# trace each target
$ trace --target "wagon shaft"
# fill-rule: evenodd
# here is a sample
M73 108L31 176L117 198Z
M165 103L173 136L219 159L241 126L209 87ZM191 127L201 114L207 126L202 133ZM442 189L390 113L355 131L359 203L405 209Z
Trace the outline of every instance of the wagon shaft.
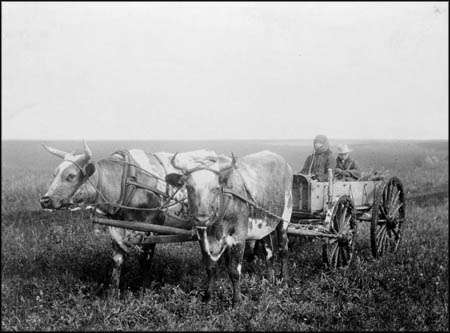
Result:
M161 243L172 243L181 242L194 241L198 240L197 236L195 235L158 235L156 236L147 236L144 241L138 243L138 245L154 244ZM136 243L128 242L128 244L132 245L136 245Z
M95 223L115 227L134 230L138 231L149 232L154 232L167 235L180 235L195 236L195 231L159 225L141 222L131 221L124 221L108 219L95 217L91 222Z

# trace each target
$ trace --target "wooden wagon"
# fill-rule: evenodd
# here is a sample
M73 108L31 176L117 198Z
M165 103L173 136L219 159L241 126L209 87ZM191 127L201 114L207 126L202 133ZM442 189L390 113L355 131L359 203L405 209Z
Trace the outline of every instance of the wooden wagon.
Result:
M396 251L401 239L402 224L405 220L405 196L402 184L398 178L394 177L386 180L366 181L333 181L333 170L329 169L327 182L316 181L305 175L294 175L293 184L293 211L288 233L292 235L323 237L325 241L322 255L325 263L333 268L348 266L353 257L358 222L365 222L370 223L370 240L373 257L379 257L387 251Z

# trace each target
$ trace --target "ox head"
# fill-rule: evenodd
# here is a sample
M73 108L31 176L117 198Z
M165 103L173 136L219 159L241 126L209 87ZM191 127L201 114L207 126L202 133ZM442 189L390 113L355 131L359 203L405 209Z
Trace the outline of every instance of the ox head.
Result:
M53 176L54 177L47 192L40 200L41 207L49 209L58 209L70 205L72 196L79 188L95 171L95 165L90 162L92 155L92 153L86 142L83 142L84 146L84 150L82 154L69 153L43 145L46 150L52 154L64 159L55 170Z
M187 192L190 212L194 220L194 224L198 227L205 227L211 225L216 219L218 215L220 207L220 197L222 186L225 185L235 165L235 158L231 159L225 156L221 156L214 153L209 156L198 159L193 163L186 163L186 159L189 159L188 153L179 154L175 154L171 161L174 168L181 170L183 174L173 173L166 175L166 182L173 186L180 187L185 185Z

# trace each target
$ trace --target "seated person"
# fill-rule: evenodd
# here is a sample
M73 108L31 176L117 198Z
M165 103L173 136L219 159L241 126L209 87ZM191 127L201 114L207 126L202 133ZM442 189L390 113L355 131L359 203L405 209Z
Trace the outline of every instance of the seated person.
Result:
M329 147L329 142L326 136L322 135L317 135L313 142L314 151L312 155L308 156L300 173L303 174L312 176L312 178L322 182L327 181L328 177L328 168L333 169L335 162L333 158L332 153Z
M349 154L352 150L346 145L338 145L338 156L336 159L336 167L334 171L334 174L337 180L349 181L353 181L357 180L361 177L361 173L358 169L356 162L351 158Z

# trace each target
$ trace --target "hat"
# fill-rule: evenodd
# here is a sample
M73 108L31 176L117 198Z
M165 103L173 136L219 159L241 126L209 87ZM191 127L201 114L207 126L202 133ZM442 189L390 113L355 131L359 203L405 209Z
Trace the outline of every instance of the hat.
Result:
M348 145L344 144L341 144L337 146L338 154L343 154L348 153L352 151L353 150L349 148Z

